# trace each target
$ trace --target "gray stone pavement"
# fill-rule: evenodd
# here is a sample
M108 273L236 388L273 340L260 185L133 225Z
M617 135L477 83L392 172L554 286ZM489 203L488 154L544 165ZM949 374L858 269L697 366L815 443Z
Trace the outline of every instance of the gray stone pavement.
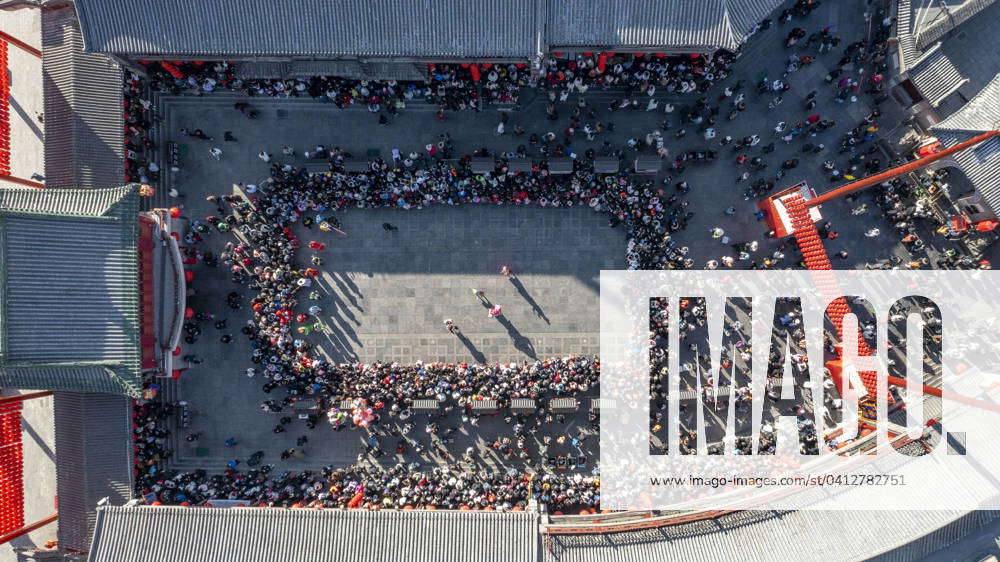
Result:
M8 45L8 75L10 83L11 163L11 175L29 180L32 173L44 174L43 147L43 124L37 117L43 112L42 81L42 64L40 59L13 45ZM13 36L37 48L41 48L40 18L37 10L0 11L0 29Z
M318 283L327 333L309 338L333 361L442 361L505 362L572 354L597 355L599 335L597 293L599 270L623 268L624 239L621 230L609 230L603 217L586 208L557 209L468 206L460 208L433 208L412 212L388 210L351 210L339 215L345 235L308 232L328 246L321 254L326 263ZM179 396L190 403L194 414L190 430L176 431L176 467L219 468L229 457L242 458L261 448L272 461L302 433L310 436L308 461L288 461L293 466L351 463L364 446L362 432L333 433L324 420L314 432L305 430L303 421L281 437L271 433L281 415L260 413L258 406L268 397L259 390L263 380L246 378L249 350L238 329L249 317L248 310L231 311L221 297L234 288L224 269L197 267L191 306L227 319L227 330L217 331L209 322L197 343L184 349L205 358L205 363L193 367L180 381ZM489 458L482 439L510 433L503 422L484 420L478 432L450 417L448 422L462 427L449 454L474 446ZM492 301L503 306L504 316L500 321L490 318L485 307L471 292L481 288ZM463 335L457 338L443 328L446 317L460 326ZM215 233L203 244L217 249L227 239ZM188 443L182 439L188 432L205 432L198 442ZM511 266L516 276L510 280L497 272L501 265ZM234 333L236 342L227 346L218 341L222 333ZM242 443L230 450L221 443L232 436ZM584 407L569 427L586 423ZM386 233L380 225L388 220L400 230ZM426 455L416 455L423 463L435 460ZM308 261L306 250L299 259Z

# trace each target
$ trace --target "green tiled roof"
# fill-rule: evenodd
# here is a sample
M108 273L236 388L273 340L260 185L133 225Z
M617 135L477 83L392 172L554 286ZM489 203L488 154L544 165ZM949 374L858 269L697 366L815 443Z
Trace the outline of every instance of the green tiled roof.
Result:
M0 386L4 387L112 393L138 396L141 386L138 298L139 287L137 242L139 199L135 185L96 190L33 190L0 188L0 328Z

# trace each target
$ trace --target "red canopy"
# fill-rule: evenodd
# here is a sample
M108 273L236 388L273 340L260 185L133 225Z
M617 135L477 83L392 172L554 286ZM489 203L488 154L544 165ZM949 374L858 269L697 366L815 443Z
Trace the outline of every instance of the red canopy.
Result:
M980 232L988 232L994 230L999 224L1000 226L1000 221L990 219L978 222L975 226L976 230Z
M922 147L916 151L920 157L924 157L939 152L944 148L941 142L936 142L929 145Z

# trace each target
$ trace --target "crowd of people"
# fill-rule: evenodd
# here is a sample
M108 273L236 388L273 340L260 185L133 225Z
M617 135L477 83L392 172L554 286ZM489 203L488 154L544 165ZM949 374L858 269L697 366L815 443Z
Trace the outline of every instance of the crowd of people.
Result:
M225 267L250 296L234 291L226 300L231 308L249 307L253 314L241 330L250 343L254 367L246 375L260 378L265 394L281 389L285 396L263 402L262 411L279 412L305 396L327 402L362 399L380 417L405 415L414 399L428 398L455 403L472 420L471 404L489 398L504 408L513 398L548 398L597 392L599 361L589 357L570 357L508 365L416 363L334 364L321 357L309 340L310 332L324 330L315 280L322 266L321 243L302 240L297 232L338 230L336 211L347 208L422 208L432 205L495 204L588 207L608 215L609 225L627 231L626 261L629 269L756 268L804 267L793 240L780 243L775 251L761 256L757 240L732 240L721 227L710 232L734 252L699 263L679 239L695 213L685 198L696 182L682 178L687 165L729 159L719 153L733 149L738 184L747 183L744 199L754 201L770 192L786 171L801 165L798 158L767 162L777 143L798 143L803 159L825 150L823 133L837 124L817 109L821 96L814 89L792 113L804 115L777 122L773 130L734 139L721 130L749 110L785 112L791 75L838 45L839 37L828 26L811 33L796 26L783 41L795 49L781 78L762 77L754 84L729 81L717 97L705 95L713 86L728 79L737 54L723 50L710 55L670 56L655 54L582 53L548 58L535 76L525 64L432 64L423 82L361 80L326 76L303 79L240 79L232 63L148 63L146 78L130 75L125 82L126 170L131 179L156 181L160 167L144 155L155 148L147 131L157 118L146 96L149 91L196 95L222 88L253 96L308 96L344 107L358 103L384 119L418 98L436 105L439 120L447 110L482 109L484 103L518 103L521 92L534 87L548 99L547 117L554 122L572 94L580 97L562 134L531 134L515 152L496 154L483 147L456 160L448 134L421 150L375 159L364 173L345 171L351 155L339 147L314 146L308 155L330 162L329 172L312 174L293 161L290 146L279 163L266 150L259 156L271 167L267 181L242 186L251 199L233 195L211 198L218 212L193 222L184 248L186 262ZM288 473L260 464L263 453L250 457L245 472L235 459L224 474L162 472L158 467L171 456L165 420L177 414L175 406L146 400L136 407L137 488L164 503L199 503L212 498L241 499L255 504L339 507L405 507L523 509L534 499L552 510L599 506L598 476L535 474L515 469L497 473L452 466L423 470L403 463L388 470L360 463L348 467ZM835 103L851 103L863 92L880 95L888 27L881 26L870 44L852 43L824 81ZM591 141L614 125L598 122L580 95L592 88L615 90L621 97L609 104L607 111L660 111L673 118L619 146L574 150L574 135L580 130ZM821 164L832 182L861 177L883 169L874 144L880 114L876 109L839 139L839 156ZM913 221L921 215L902 179L882 185L875 200L910 249L924 247ZM596 174L591 166L598 155L623 157L630 150L659 155L670 169L665 183L627 172ZM198 248L198 242L210 231L241 235L216 256ZM666 150L664 136L671 133L679 145L690 129L692 138L711 142L712 149ZM691 93L691 104L661 109L656 93ZM545 158L573 155L573 173L551 174ZM185 325L187 344L195 344L210 316L199 315ZM497 168L484 174L471 171L471 156L497 156ZM980 264L947 254L936 266L972 267ZM511 161L540 156L529 172L512 172ZM864 61L872 70L867 80L843 68ZM664 369L665 349L653 344L654 365ZM296 260L304 246L315 251L307 266ZM797 4L779 23L812 10ZM738 407L750 400L749 388L737 388ZM256 118L249 101L235 107L248 118ZM663 411L661 396L650 423L655 427ZM831 225L821 226L824 237L837 237Z
M750 417L753 401L753 389L748 374L753 352L749 324L745 324L740 318L750 319L749 301L738 299L731 300L733 308L723 330L724 341L717 369L712 369L715 359L705 347L691 341L708 342L705 300L701 298L681 299L676 319L678 332L680 374L678 387L682 394L680 428L683 433L678 446L681 454L697 454L698 410L702 400L711 403L719 400L726 412L731 399L737 436L751 434L752 424ZM651 450L658 454L668 454L667 423L669 370L668 361L670 313L669 300L665 298L654 298L649 303L650 411ZM774 454L777 438L773 426L764 422L773 419L775 414L798 416L801 454L816 454L819 444L811 408L796 407L794 411L783 411L768 404L779 404L782 389L768 384L763 390L771 402L765 402L760 441L755 449L762 454ZM782 337L786 339L794 374L808 376L805 332L802 327L801 312L791 305L791 299L778 299L775 314L787 331ZM771 347L768 358L768 378L780 378L785 368L784 346ZM743 437L734 440L734 455L754 454L755 448L751 439ZM711 419L706 419L707 434L720 438L726 431L725 426L715 426ZM697 400L683 398L683 393L699 386L703 389ZM725 454L717 443L708 445L709 454ZM833 405L832 393L826 393L825 404ZM724 424L727 415L720 414ZM719 396L712 390L718 386Z
M502 473L472 470L457 466L437 466L424 470L401 463L389 468L361 465L292 472L276 470L274 464L259 464L264 452L256 452L254 466L241 470L236 466L216 475L202 470L179 472L158 470L159 463L170 456L164 445L171 431L165 425L176 413L173 405L150 401L137 406L134 413L135 440L137 445L136 488L152 504L201 505L212 500L242 500L253 506L385 509L458 509L525 510L531 500L547 506L550 511L596 509L599 505L599 480L596 476L543 474L531 474L512 469Z
M482 103L516 104L525 88L538 88L554 99L574 92L585 93L589 88L620 89L651 96L658 90L673 93L705 92L715 83L726 78L737 53L721 49L712 55L695 54L685 55L614 53L562 53L544 59L542 71L534 75L526 63L486 63L474 65L466 63L432 63L427 65L427 78L422 81L405 81L316 76L305 78L238 78L236 63L221 62L209 63L197 61L168 63L152 61L145 63L146 83L152 90L176 95L209 93L219 89L233 90L249 97L293 97L306 96L333 103L342 108L352 104L364 104L374 113L384 110L392 114L405 107L407 101L422 99L434 104L441 110L483 109Z
M590 357L570 357L516 364L421 363L405 365L395 363L353 364L327 364L324 360L305 357L292 361L293 365L311 364L311 368L285 369L280 360L281 353L296 353L296 346L284 347L279 345L282 328L280 321L269 330L260 330L253 342L253 360L262 365L261 376L269 380L264 389L269 392L278 387L285 387L291 396L310 394L337 401L361 398L392 413L405 411L415 399L434 399L440 402L453 401L462 408L470 407L475 400L495 400L500 408L506 407L512 398L530 398L536 400L552 397L566 397L596 393L600 366ZM265 324L261 320L271 313L265 309L259 312L258 325ZM305 356L305 346L301 346L300 353Z

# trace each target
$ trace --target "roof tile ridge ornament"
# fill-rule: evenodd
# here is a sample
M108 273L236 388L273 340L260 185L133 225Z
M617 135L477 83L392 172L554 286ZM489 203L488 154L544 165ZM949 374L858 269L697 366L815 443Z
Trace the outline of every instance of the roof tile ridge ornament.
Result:
M31 189L8 187L0 187L0 213L25 213L41 215L98 218L118 218L109 215L133 193L138 194L139 184L130 183L124 185L98 189L64 188ZM93 203L83 203L87 198L94 198Z

